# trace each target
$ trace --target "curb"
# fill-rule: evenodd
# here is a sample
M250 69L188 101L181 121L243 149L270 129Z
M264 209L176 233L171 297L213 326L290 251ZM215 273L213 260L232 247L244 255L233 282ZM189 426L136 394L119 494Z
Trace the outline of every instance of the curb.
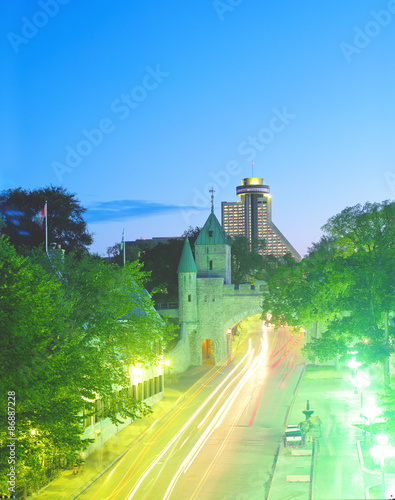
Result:
M174 410L178 403L184 399L185 395L184 394L178 398L175 404L165 413L158 419L156 420L141 434L139 436L122 454L117 457L97 476L83 487L83 489L79 491L76 495L70 498L70 500L74 500L77 498L113 466L125 455L129 452L132 447L136 444L148 433L151 428L162 420L166 416Z

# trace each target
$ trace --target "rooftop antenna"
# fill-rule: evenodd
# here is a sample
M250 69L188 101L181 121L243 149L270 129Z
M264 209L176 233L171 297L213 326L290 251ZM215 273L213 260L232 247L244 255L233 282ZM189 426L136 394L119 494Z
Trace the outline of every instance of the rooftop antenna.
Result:
M214 213L214 193L215 191L213 187L208 191L211 193L211 212Z
M254 167L254 162L251 163L252 169L252 177L254 177L254 171L253 173Z

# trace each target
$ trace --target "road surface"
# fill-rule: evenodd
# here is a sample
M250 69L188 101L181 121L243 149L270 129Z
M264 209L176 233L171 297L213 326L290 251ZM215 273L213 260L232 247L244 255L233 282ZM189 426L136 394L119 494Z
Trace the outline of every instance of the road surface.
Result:
M225 366L213 368L194 386L168 415L142 439L109 471L80 496L82 500L105 499L196 500L249 500L266 498L271 478L273 463L280 444L291 402L303 369L303 359L299 353L304 341L303 331L294 332L286 327L277 329L263 327L261 320L256 319L253 323L247 323L246 329L242 332L237 354L231 362Z

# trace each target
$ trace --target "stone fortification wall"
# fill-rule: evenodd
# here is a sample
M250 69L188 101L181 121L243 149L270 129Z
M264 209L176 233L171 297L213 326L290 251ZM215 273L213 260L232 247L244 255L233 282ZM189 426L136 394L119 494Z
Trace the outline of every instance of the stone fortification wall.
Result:
M196 282L196 273L179 273L178 283L179 285L179 319L180 323L185 322L196 322L197 318Z
M236 323L249 316L261 314L262 310L262 295L267 289L267 284L263 281L256 281L254 285L247 284L233 285L225 285L223 295L223 313L226 320L224 326L225 331Z
M180 324L180 338L175 348L171 351L167 357L170 361L170 370L172 374L182 373L190 367L192 363L191 362L190 335L190 331L196 330L196 325L189 325L184 322Z
M226 354L226 341L224 341L223 326L224 321L223 300L223 296L224 282L223 278L201 278L197 280L197 294L199 321L199 326L196 337L194 339L193 352L197 354L192 359L193 364L199 365L202 361L201 344L206 339L210 339L214 344L215 363L219 362Z
M198 278L211 276L224 278L225 282L229 283L231 279L230 256L230 245L195 245L195 256L198 273ZM212 264L210 267L210 260Z

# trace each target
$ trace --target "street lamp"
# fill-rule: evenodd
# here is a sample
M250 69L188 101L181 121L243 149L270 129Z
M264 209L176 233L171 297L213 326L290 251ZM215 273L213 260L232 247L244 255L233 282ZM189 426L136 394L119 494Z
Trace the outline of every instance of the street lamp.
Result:
M362 372L358 372L352 382L355 388L353 393L357 393L357 389L359 389L361 394L361 409L363 405L363 389L364 389L370 385L370 381L368 376L366 373Z
M357 370L361 365L362 363L356 361L356 357L354 355L351 360L348 364L349 368L353 369L354 371L354 380L356 379L357 371ZM354 394L357 394L357 386L354 382ZM356 352L358 351L353 351Z
M361 409L361 413L365 418L369 420L370 428L370 432L371 446L373 446L373 440L372 425L374 420L378 417L381 412L381 409L375 405L375 401L372 398L368 400L368 406L366 406ZM366 434L365 437L366 439Z
M371 455L375 458L380 460L381 482L381 498L386 498L385 493L384 460L395 455L395 450L392 445L388 444L388 437L383 434L377 436L377 443L370 450Z
M168 368L167 374L169 375L170 373L170 365L171 363L169 359L165 359L164 361L165 371L166 374L166 368Z

